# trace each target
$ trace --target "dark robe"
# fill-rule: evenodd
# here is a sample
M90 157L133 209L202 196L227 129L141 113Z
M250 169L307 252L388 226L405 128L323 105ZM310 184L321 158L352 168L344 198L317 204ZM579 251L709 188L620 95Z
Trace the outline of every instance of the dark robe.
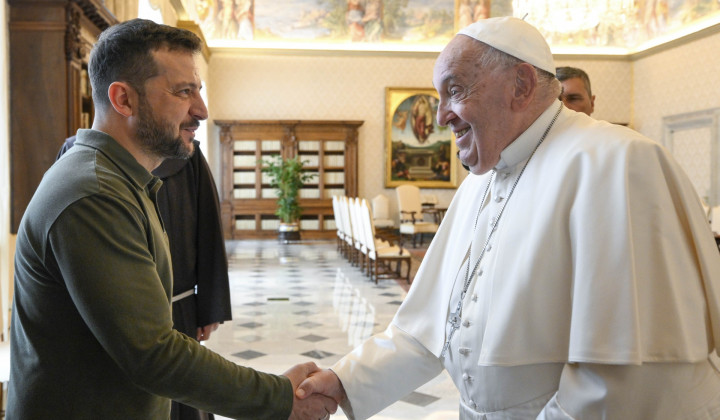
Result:
M174 328L194 339L197 335L197 328L214 323L231 320L231 309L227 257L222 230L219 201L215 184L209 167L199 147L199 142L195 141L195 153L188 159L167 159L152 173L163 180L163 185L158 192L157 200L160 212L169 240L173 270L173 294L177 295L195 288L197 293L175 302L172 306ZM197 420L212 419L213 415L200 412L196 409L173 401L171 420ZM59 159L75 142L74 136L67 139L58 155Z

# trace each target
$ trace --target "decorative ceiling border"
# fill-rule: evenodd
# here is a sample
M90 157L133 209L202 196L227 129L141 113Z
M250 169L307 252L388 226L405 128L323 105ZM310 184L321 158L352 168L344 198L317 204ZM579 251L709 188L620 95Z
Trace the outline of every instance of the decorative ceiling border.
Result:
M389 44L327 43L311 42L266 42L212 40L208 43L202 33L202 28L195 22L190 19L183 0L168 0L178 16L178 23L202 37L205 45L203 52L208 61L213 52L252 55L293 55L310 56L314 55L325 56L330 55L371 56L435 57L445 45L425 45L393 43ZM682 29L646 42L633 49L613 47L552 47L553 54L556 59L587 59L629 61L634 61L720 32L720 14L697 22Z

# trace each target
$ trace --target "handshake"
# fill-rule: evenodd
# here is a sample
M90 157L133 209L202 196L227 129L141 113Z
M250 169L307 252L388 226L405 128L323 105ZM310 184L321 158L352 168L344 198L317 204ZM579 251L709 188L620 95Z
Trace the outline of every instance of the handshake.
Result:
M320 369L313 361L295 366L282 374L290 379L294 392L292 410L289 420L324 420L329 418L331 414L335 413L338 405L347 398L341 382L334 372L328 369Z

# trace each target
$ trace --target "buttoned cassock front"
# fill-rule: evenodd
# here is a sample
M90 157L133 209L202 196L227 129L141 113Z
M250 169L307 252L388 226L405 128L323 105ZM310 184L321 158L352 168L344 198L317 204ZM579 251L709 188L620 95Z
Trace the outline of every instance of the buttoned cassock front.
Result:
M508 418L513 415L544 415L560 412L556 391L572 400L584 419L599 414L602 405L582 404L582 388L590 386L588 371L577 372L578 363L588 367L596 379L594 391L608 391L605 403L612 404L611 398L620 398L608 366L641 366L643 371L632 371L640 383L651 377L666 378L666 389L689 397L684 404L676 404L675 410L704 405L690 396L688 388L700 383L716 406L706 405L707 411L720 410L720 380L708 363L708 353L720 347L720 256L691 183L663 147L631 130L563 109L543 144L538 147L511 197L508 192L558 108L557 103L548 108L531 127L502 152L487 201L473 230L475 218L492 173L470 176L462 183L424 260L407 297L387 331L365 343L333 367L343 383L356 418L366 418L438 374L445 364L461 392L463 418L473 418L470 412L483 411L485 418ZM447 316L455 307L465 278L468 248L473 238L473 266L490 228L505 200L509 200L481 262L465 301L463 324L452 340L449 356L439 359L448 331ZM635 400L623 408L627 414L647 410L648 397L638 393ZM679 366L697 374L685 377L668 371ZM652 398L665 395L663 390L653 390ZM513 414L516 404L527 404Z

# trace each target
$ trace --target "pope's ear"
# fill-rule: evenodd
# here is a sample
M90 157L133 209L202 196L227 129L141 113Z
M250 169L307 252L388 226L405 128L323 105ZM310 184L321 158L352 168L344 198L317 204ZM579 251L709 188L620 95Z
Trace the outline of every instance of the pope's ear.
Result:
M525 108L530 104L537 89L538 79L537 72L533 66L527 63L522 63L515 66L516 75L515 79L514 92L512 104L514 109L521 110Z
M116 112L126 117L130 117L133 115L133 111L136 101L134 100L137 96L137 94L133 88L128 84L124 82L119 82L115 81L108 88L109 101Z

